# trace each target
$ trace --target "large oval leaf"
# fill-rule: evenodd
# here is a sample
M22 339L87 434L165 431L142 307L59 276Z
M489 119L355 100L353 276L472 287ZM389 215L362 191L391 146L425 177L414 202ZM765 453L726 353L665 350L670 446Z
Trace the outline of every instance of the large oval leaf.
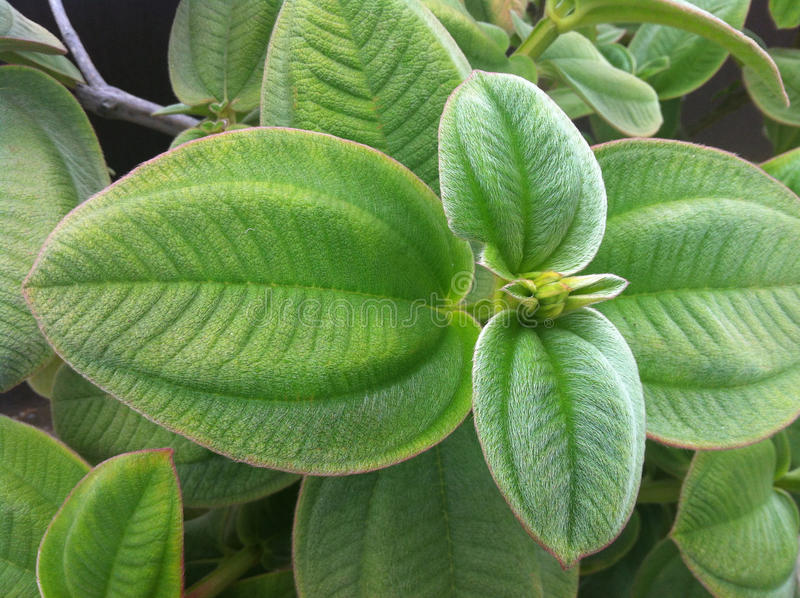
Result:
M410 461L372 474L335 478L305 478L295 519L294 544L296 576L300 596L398 597L508 597L566 598L576 596L578 570L565 571L527 536L499 494L484 463L471 421L467 421L449 439Z
M728 51L717 43L687 31L664 25L643 24L637 31L630 43L629 48L636 58L638 64L642 65L665 56L669 58L669 67L648 79L648 83L657 91L659 98L668 99L679 97L687 94L703 85L719 70L728 55ZM750 7L750 0L692 0L691 4L706 11L736 29L742 29Z
M32 51L49 54L66 54L66 49L59 39L38 24L28 19L11 6L6 0L0 0L0 52L15 51Z
M674 596L679 596L683 598L711 598L711 595L693 575L683 562L678 549L674 542L669 539L664 539L656 545L644 560L636 575L632 590L632 598L648 598Z
M584 139L568 118L547 95L531 83L514 76L476 72L451 95L442 117L440 131L440 170L442 198L450 226L459 236L485 243L482 259L487 266L508 278L528 272L550 270L566 273L577 272L590 261L602 239L605 213L605 195L601 173Z
M780 28L788 29L800 26L800 5L794 0L769 0L769 9L772 17L776 25Z
M772 480L775 469L775 450L770 440L735 451L698 452L685 481L672 537L678 545L688 566L713 594L733 598L793 598L797 583L794 573L798 554L798 534L800 527L797 508L792 498L785 492L773 489Z
M127 598L176 598L181 596L182 578L182 513L179 487L171 457L171 449L125 454L107 461L96 467L76 486L50 524L40 547L37 568L38 581L43 598L99 598L107 596L123 596Z
M576 32L569 32L558 37L540 58L543 68L569 87L601 117L617 130L629 136L650 136L658 131L663 121L657 94L648 83L627 72L613 66L588 39Z
M620 533L634 506L640 482L645 442L644 405L634 359L619 332L603 317L593 310L585 309L558 319L553 327L526 328L519 323L514 312L499 313L482 331L475 353L474 380L474 411L477 430L489 467L504 496L530 533L567 566L586 555L601 550Z
M40 430L0 416L0 594L7 598L28 598L38 595L35 570L37 550L49 523L71 490L89 470L89 466L65 446Z
M280 490L297 480L297 476L232 461L195 444L189 440L158 426L107 394L67 367L62 367L56 378L51 402L54 428L61 439L91 462L96 463L125 452L154 448L173 448L173 458L179 476L184 504L188 507L212 507L253 500Z
M224 134L187 144L141 167L72 213L50 238L27 281L27 296L46 334L69 364L105 390L166 427L232 458L284 470L325 473L357 471L381 467L422 451L450 433L470 410L470 356L477 333L475 322L446 310L467 291L473 273L470 247L448 232L440 201L414 174L375 150L323 134L283 129L251 129Z
M265 58L271 33L283 0L230 0L223 2L212 0L180 0L170 36L168 60L170 79L176 96L184 103L191 106L228 102L238 112L246 112L258 107Z
M762 164L762 168L769 174L783 183L797 194L800 194L800 148L798 148L775 157L768 161Z
M53 352L41 335L20 291L23 278L33 263L37 252L49 233L67 212L89 196L107 185L109 181L98 142L83 111L67 90L46 75L29 68L8 66L0 68L0 203L0 365L0 392L13 387L51 359Z
M787 90L791 104L787 106L782 97L763 82L752 69L745 68L743 72L743 80L752 100L762 112L772 119L780 123L795 126L800 126L800 50L791 48L773 48L769 50L771 56L780 70L782 76L787 85Z
M438 192L437 157L437 126L447 96L471 70L466 59L443 27L429 11L416 0L293 0L282 9L270 43L264 78L261 123L326 132L372 146L392 156L411 169Z
M723 152L678 142L640 140L613 143L596 148L608 192L609 208L605 239L588 272L612 271L631 282L624 295L597 308L619 328L636 357L645 392L649 436L665 442L693 448L730 447L762 439L792 421L800 411L797 387L800 382L800 262L794 258L800 242L800 199L755 166Z

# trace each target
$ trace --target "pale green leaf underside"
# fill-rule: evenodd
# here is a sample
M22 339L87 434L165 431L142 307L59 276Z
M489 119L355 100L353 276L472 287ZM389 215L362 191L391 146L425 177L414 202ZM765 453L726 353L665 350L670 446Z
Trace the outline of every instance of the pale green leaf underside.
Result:
M13 387L46 363L54 354L40 333L20 291L22 282L46 237L65 214L79 203L108 184L109 180L97 140L83 111L67 90L44 74L25 67L5 66L0 68L0 205L0 349L0 391Z
M791 48L771 48L769 52L781 72L791 104L790 106L786 106L781 97L764 84L751 69L743 69L743 80L752 99L759 109L770 118L783 124L794 126L800 126L800 50Z
M55 431L62 440L93 464L125 452L155 448L173 448L173 457L180 481L183 501L187 507L215 507L257 499L282 489L297 480L297 476L232 461L195 444L189 440L156 425L93 385L68 367L63 367L57 375L52 398L52 412Z
M212 0L182 0L178 7L170 36L168 60L170 78L174 92L181 102L192 106L225 101L232 102L236 111L245 112L258 106L265 59L271 32L283 0L230 0L223 2Z
M620 533L633 508L639 485L645 445L644 405L634 359L619 332L597 312L588 308L558 319L553 328L527 328L520 325L513 311L499 314L483 329L475 352L474 381L474 409L476 425L486 459L504 496L530 533L562 562L569 565L581 557L604 548Z
M716 43L700 36L680 29L663 25L643 24L637 31L630 43L629 48L640 65L664 56L668 56L670 63L667 69L651 77L648 81L662 99L670 99L685 95L701 86L717 72L724 62L728 54L727 50ZM693 5L710 13L736 29L742 29L750 6L750 0L691 0Z
M263 125L288 126L324 132L363 143L392 156L411 169L437 193L438 189L437 154L437 128L442 110L449 93L469 74L469 64L450 36L429 10L415 0L295 0L284 7L276 24L265 67L261 121Z
M28 598L38 595L35 572L37 550L48 525L70 491L89 470L88 465L66 447L42 431L4 417L0 417L0 594L6 598Z
M796 581L794 573L798 552L798 533L800 526L796 504L788 494L772 488L772 476L775 469L775 450L770 440L738 450L697 453L685 481L672 537L678 545L689 568L715 595L736 598L790 598L794 596Z
M648 435L665 442L693 448L730 447L764 438L792 421L800 411L800 350L800 262L795 258L800 241L800 199L759 169L729 154L683 143L660 141L623 141L595 148L607 188L609 205L606 235L597 256L586 272L614 272L631 282L623 295L598 307L620 330L635 354L646 396Z
M440 174L442 198L451 229L461 237L485 243L482 260L487 266L508 278L528 272L551 270L567 274L578 271L590 261L602 239L605 213L605 195L600 171L585 140L567 117L546 94L531 83L518 77L477 71L453 93L443 113L440 129Z
M555 77L568 86L601 117L618 130L629 136L650 136L657 132L663 121L657 94L649 84L629 73L613 66L588 39L576 32L569 32L560 36L541 56L542 65L551 71Z
M22 15L5 0L0 0L0 52L15 51L33 51L51 54L66 54L66 49L61 41L44 28Z
M796 27L800 25L800 3L797 3L796 0L769 0L769 9L773 19L778 27L787 29Z
M632 590L632 598L648 598L673 596L683 598L712 598L709 593L686 566L675 543L669 539L664 539L655 546L644 560L636 574Z
M471 420L467 421L448 439L411 461L370 474L337 478L306 478L301 494L295 524L295 565L299 594L306 596L333 596L397 598L483 597L510 598L571 598L577 594L578 570L563 571L556 561L527 536L499 494L484 463Z
M83 76L74 64L66 57L59 55L45 54L32 51L19 51L15 52L0 52L0 61L15 65L30 66L43 71L69 87L72 88L78 83L85 83Z
M40 547L37 568L38 581L43 598L176 598L181 597L183 524L179 487L169 449L125 454L107 461L94 468L73 490L49 526Z
M439 199L407 169L376 151L323 134L283 129L250 129L215 136L187 144L143 166L71 214L50 238L27 282L27 295L47 336L69 364L106 391L162 425L239 461L292 471L332 473L372 469L403 459L432 445L453 430L469 410L471 351L478 332L475 322L457 315L450 326L448 312L436 306L456 303L469 288L453 288L473 275L470 247L449 233Z
M769 174L779 180L797 194L800 194L800 148L796 149L777 156L762 164L762 168Z

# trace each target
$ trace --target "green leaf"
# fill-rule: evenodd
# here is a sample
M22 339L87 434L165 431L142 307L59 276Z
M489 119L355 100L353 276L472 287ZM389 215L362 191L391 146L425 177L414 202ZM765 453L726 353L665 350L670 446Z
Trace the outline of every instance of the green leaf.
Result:
M63 361L58 356L54 356L47 364L32 374L26 381L32 390L44 398L51 399L52 395L53 386L56 374L63 364Z
M366 475L325 478L305 478L295 518L294 542L295 572L300 596L331 596L421 598L445 596L515 598L519 597L556 598L575 597L577 590L577 568L566 572L528 537L500 496L484 463L471 420L466 422L447 440L406 463Z
M683 0L575 0L576 10L567 17L558 20L558 31L566 31L574 28L604 23L651 23L678 28L701 36L720 45L755 73L773 93L789 102L778 70L768 53L764 50L752 39L712 14Z
M762 164L762 168L769 174L783 183L797 194L800 194L800 148L798 148L775 157Z
M594 113L594 109L590 107L569 87L558 87L547 90L547 94L570 119L575 120L590 115Z
M256 597L275 598L296 598L296 594L293 573L290 569L263 574L243 579L219 594L219 598L252 598Z
M295 0L284 7L276 25L265 67L261 123L319 131L354 140L378 149L395 158L412 170L437 193L438 189L437 156L437 129L442 109L449 94L470 72L469 64L446 30L427 9L415 0Z
M87 118L76 101L66 89L42 73L25 67L0 66L0 157L0 273L0 391L8 390L46 364L53 356L52 350L41 335L20 291L22 280L32 265L37 252L47 236L64 215L79 203L108 184L109 180L98 143Z
M442 117L440 132L440 170L442 198L451 228L458 236L486 243L481 262L508 279L522 273L550 270L566 273L577 272L591 260L602 238L605 209L605 199L601 174L586 142L568 118L545 93L529 82L514 76L476 72L451 95Z
M661 127L662 119L657 94L648 84L630 73L614 67L588 39L575 32L570 32L560 36L541 56L541 67L568 86L588 105L612 126L629 136L651 136Z
M768 51L779 69L784 80L787 84L787 88L791 105L787 106L780 95L776 95L773 91L758 78L755 72L748 68L743 70L743 80L750 96L759 109L767 116L780 123L795 126L800 126L800 50L789 48L773 48Z
M372 469L402 460L440 441L456 427L469 410L471 354L478 331L473 319L449 311L469 289L473 270L471 250L448 231L439 199L408 170L375 150L326 135L296 130L255 128L218 135L182 146L141 167L72 213L49 239L26 283L26 294L49 340L79 373L157 423L233 459L288 471L340 473Z
M637 31L630 43L629 47L639 64L644 64L664 56L669 56L669 67L660 73L649 78L649 82L658 93L660 99L669 99L683 96L700 87L712 77L721 67L728 55L728 51L716 43L697 34L665 25L643 24ZM736 29L742 29L750 6L750 0L692 0L691 4L711 14Z
M184 504L188 507L212 507L257 499L277 491L296 481L297 476L232 461L195 444L189 440L156 425L93 385L68 367L63 367L56 378L52 400L53 425L58 436L93 464L122 453L144 449L169 447L174 450L173 458L179 476Z
M793 597L796 585L794 572L798 554L798 536L800 521L795 503L787 493L772 488L772 480L775 467L775 450L770 440L737 450L697 453L684 485L672 537L677 544L687 565L709 590L716 595L737 598Z
M0 0L0 52L31 51L52 54L65 54L67 50L61 41L44 28L22 15L5 0Z
M783 29L790 29L800 26L800 5L794 0L769 0L769 9L772 17L777 27Z
M524 13L528 4L528 0L466 0L465 4L470 13L478 20L491 23L501 27L509 34L514 33L514 25L512 21L512 16L514 12L520 14Z
M641 527L640 517L638 511L634 510L628 522L618 537L608 546L599 552L588 556L584 558L580 561L580 572L581 576L605 570L611 567L623 559L633 548L637 542Z
M620 70L633 74L637 73L637 60L627 47L621 44L616 43L612 44L597 45L597 48L611 65Z
M282 4L282 0L232 0L225 2L210 0L181 0L177 10L170 37L168 58L170 78L174 92L181 102L192 106L208 104L212 102L231 105L238 112L246 112L258 106L265 58L272 29Z
M39 550L37 577L43 598L89 598L109 596L124 596L132 598L176 598L181 595L182 577L182 538L183 528L180 492L171 457L171 449L130 453L113 458L96 467L78 483L50 523Z
M669 444L691 448L724 448L754 442L789 424L800 412L797 390L800 378L800 263L793 258L800 243L800 202L796 196L757 167L727 153L680 142L631 140L596 147L607 190L609 205L606 233L601 248L586 273L612 271L631 282L623 296L597 306L623 334L636 357L645 392L648 436Z
M678 548L670 539L664 539L647 555L635 577L632 593L632 598L652 598L658 596L679 596L683 598L711 598L710 594L697 580L682 561Z
M772 144L774 154L780 154L796 148L800 145L800 128L779 123L765 116L764 119L764 130L765 134Z
M42 431L0 415L0 594L6 598L27 598L38 595L35 572L37 549L50 521L70 491L89 470L89 466L65 446Z
M483 329L475 351L474 382L474 409L476 425L486 459L500 490L529 532L567 567L583 556L602 550L621 532L633 509L639 487L645 444L644 405L634 359L622 337L604 317L588 308L556 320L553 327L526 328L520 324L514 311L500 313Z
M47 54L29 51L19 51L15 52L0 52L0 62L4 62L16 65L30 66L43 71L70 88L74 87L80 83L85 83L83 76L74 64L64 56Z

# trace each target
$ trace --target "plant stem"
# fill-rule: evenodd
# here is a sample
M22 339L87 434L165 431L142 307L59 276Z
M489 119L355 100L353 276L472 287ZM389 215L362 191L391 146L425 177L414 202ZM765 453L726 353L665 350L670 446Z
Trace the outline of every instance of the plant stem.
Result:
M104 118L125 120L171 135L176 135L186 129L197 125L197 120L185 115L152 116L154 112L162 108L160 105L135 96L118 88L107 84L94 65L79 37L70 22L61 0L49 0L50 7L65 43L76 62L88 85L78 84L74 90L75 96L84 108Z
M637 500L637 504L662 503L666 503L677 502L680 496L682 481L675 479L663 479L665 480L648 481L644 481L641 486Z
M538 58L555 40L559 34L558 26L550 17L546 16L539 21L529 35L514 53L514 55L525 55L534 60Z
M800 493L800 467L789 471L775 482L776 487L795 493Z
M256 546L249 546L229 557L222 560L215 570L210 573L186 590L184 598L213 598L219 594L236 581L258 562L261 550Z

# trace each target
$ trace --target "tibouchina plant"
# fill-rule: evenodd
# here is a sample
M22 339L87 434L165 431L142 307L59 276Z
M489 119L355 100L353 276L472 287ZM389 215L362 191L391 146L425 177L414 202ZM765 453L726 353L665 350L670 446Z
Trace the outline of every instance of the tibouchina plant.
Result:
M791 49L763 49L742 31L750 1L584 0L491 2L487 0L181 0L173 26L167 63L178 103L156 111L102 81L78 44L59 0L50 1L81 72L65 56L61 41L0 0L0 82L0 386L5 391L24 381L50 401L56 439L23 423L0 417L0 595L16 598L157 597L656 597L792 598L797 590L800 472L800 360L800 128L800 60ZM744 93L765 113L775 147L791 150L758 167L728 153L682 141L680 98L706 83L731 53L743 66ZM149 126L174 133L172 148L112 183L87 117L68 88L88 107ZM800 26L794 3L769 3L778 26ZM589 116L582 134L571 119Z

